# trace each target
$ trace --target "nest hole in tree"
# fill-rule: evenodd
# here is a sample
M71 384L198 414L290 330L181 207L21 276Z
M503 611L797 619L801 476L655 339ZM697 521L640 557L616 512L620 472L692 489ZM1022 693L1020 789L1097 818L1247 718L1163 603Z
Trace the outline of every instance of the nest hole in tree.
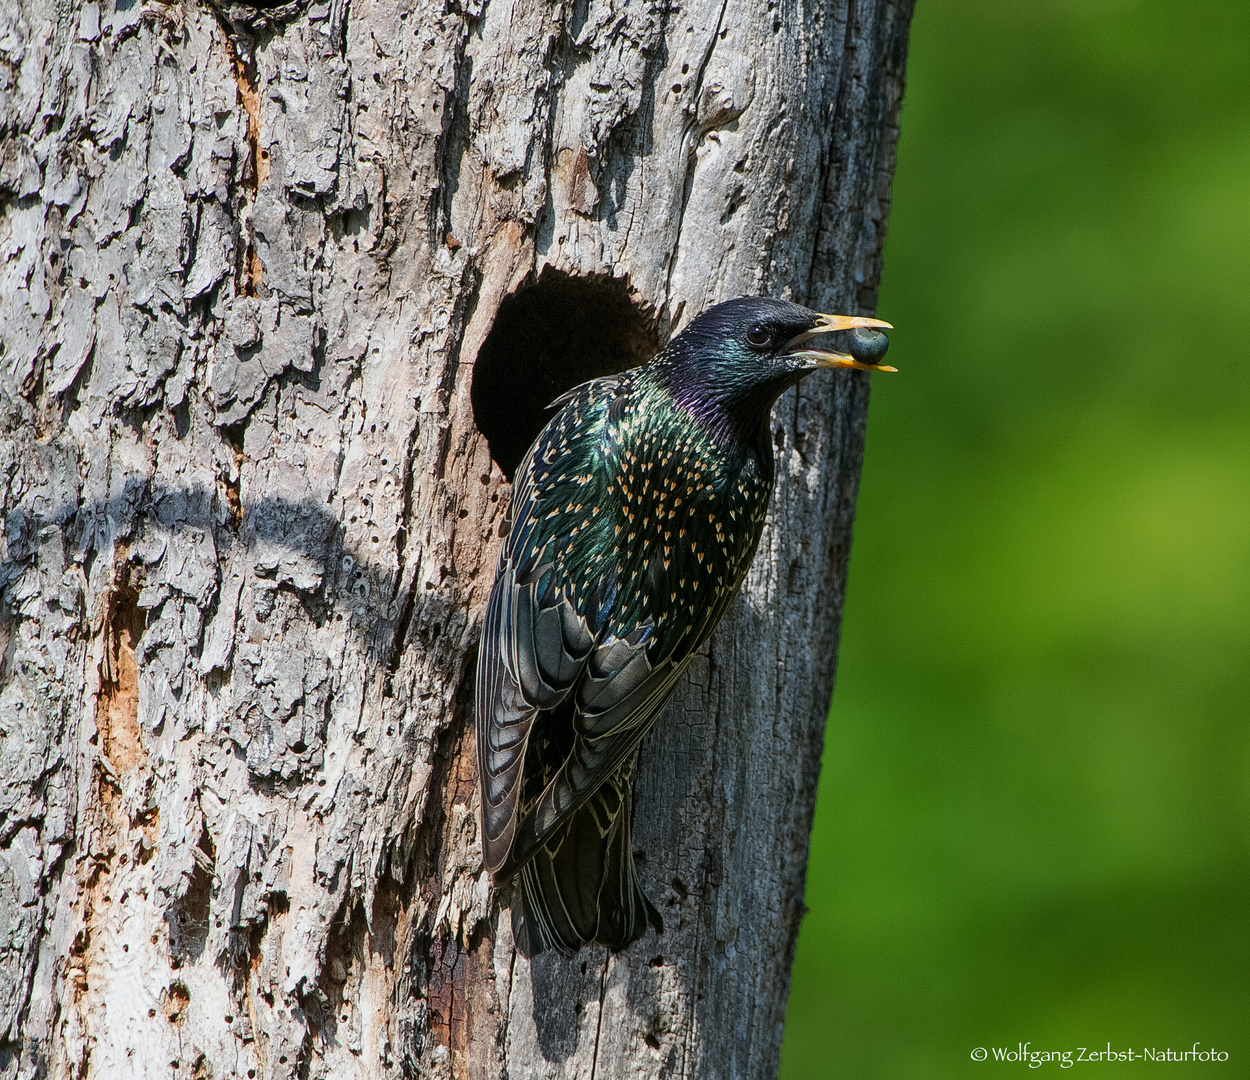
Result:
M509 481L535 438L553 414L550 404L568 390L588 380L614 374L645 362L659 350L659 334L655 315L631 298L627 279L609 276L574 276L546 267L536 280L530 279L503 300L476 358L471 393L475 424L487 439L492 457Z

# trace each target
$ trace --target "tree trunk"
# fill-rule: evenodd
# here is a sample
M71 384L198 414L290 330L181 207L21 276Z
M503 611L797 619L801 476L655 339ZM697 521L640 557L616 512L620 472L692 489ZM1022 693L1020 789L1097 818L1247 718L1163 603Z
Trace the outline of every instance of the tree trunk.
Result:
M846 568L868 393L863 375L813 376L775 409L779 485L765 537L742 595L644 746L635 834L643 882L667 926L620 953L522 959L479 859L470 694L478 631L508 504L507 474L561 388L637 362L703 307L741 293L791 297L826 311L872 312L888 201L911 0L836 0L794 7L767 0L693 0L689 5L545 0L305 0L260 6L143 0L9 0L0 12L0 942L0 1075L66 1077L764 1077L776 1071Z

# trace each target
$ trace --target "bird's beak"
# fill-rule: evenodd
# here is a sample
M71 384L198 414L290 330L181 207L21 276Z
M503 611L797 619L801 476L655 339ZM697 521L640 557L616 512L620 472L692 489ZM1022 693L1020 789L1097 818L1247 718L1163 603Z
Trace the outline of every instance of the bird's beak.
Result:
M815 326L792 339L786 346L783 355L792 358L808 359L814 362L814 366L822 368L846 368L875 371L896 372L897 368L882 364L867 364L857 360L851 355L825 350L802 347L812 338L827 333L862 328L878 328L893 329L892 325L884 321L867 317L821 314Z

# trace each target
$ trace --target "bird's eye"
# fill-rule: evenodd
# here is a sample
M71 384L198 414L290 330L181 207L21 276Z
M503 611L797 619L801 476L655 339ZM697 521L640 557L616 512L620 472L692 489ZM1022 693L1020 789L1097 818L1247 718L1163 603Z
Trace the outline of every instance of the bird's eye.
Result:
M755 325L748 330L746 336L748 342L753 346L760 347L768 345L771 341L772 336L769 330L763 325Z

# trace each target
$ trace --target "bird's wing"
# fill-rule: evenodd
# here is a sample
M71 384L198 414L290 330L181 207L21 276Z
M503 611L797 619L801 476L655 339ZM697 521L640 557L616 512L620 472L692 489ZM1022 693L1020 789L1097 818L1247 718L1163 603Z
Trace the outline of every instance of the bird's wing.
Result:
M512 848L498 874L505 876L522 863L608 779L637 748L699 648L720 619L735 590L730 589L709 606L704 617L654 659L648 652L649 640L630 641L639 635L607 638L598 642L584 662L572 699L572 739L566 756L536 799L521 808L511 840Z
M584 582L569 577L567 564L555 556L575 522L583 519L570 510L594 495L582 489L587 468L570 460L570 448L585 447L587 430L593 428L617 386L616 378L586 384L565 402L517 470L513 493L512 526L501 552L483 629L475 687L479 775L482 794L483 855L487 870L496 871L508 856L516 832L526 753L535 720L560 704L568 694L591 651L596 635L586 614L601 611L604 598L593 589L577 588Z
M501 566L487 609L479 655L475 686L478 761L482 803L482 838L484 862L489 870L501 864L511 846L516 826L516 809L519 797L521 773L529 732L539 709L527 701L508 657L512 622L511 599L513 574L510 567Z

